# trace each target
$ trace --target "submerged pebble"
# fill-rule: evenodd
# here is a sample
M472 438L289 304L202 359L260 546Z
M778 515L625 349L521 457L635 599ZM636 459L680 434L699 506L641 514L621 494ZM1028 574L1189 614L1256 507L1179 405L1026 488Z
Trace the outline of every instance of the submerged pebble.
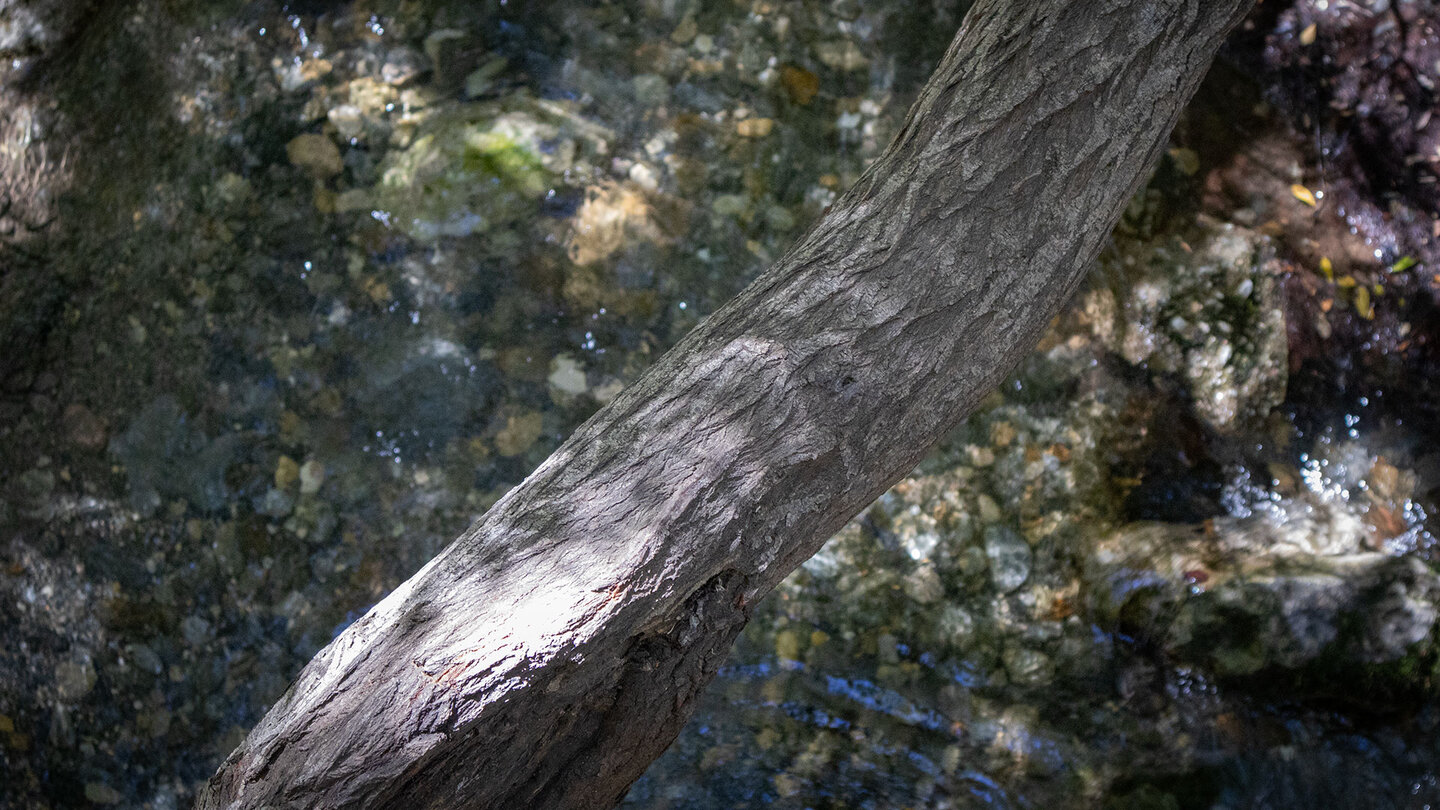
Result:
M986 528L984 538L984 549L990 564L991 579L997 589L1003 593L1008 593L1020 587L1030 577L1032 560L1030 548L1021 537L1012 530L1002 525L993 525Z
M302 134L291 140L286 146L286 153L290 163L317 180L324 180L340 173L343 169L343 163L338 149L330 138L317 134Z
M547 378L549 385L554 389L564 395L575 396L589 391L584 370L574 358L567 355L560 355L552 360L550 373Z
M504 425L495 436L495 449L501 456L517 456L526 452L539 438L543 430L543 414L532 411L507 417Z
M52 326L68 343L2 428L16 473L0 504L0 525L45 525L7 535L0 585L10 630L0 680L0 737L30 804L59 804L36 773L82 775L64 790L98 803L179 807L316 649L518 483L551 442L621 391L673 340L738 290L856 180L898 127L928 58L939 58L959 13L945 5L781 2L730 8L644 3L633 33L607 4L573 5L497 29L479 7L312 15L301 6L240 30L221 20L171 52L162 109L142 109L146 126L185 122L158 185L145 178L134 195L102 182L89 196L117 209L64 233L85 283L66 289ZM631 803L705 808L725 797L783 794L796 806L864 800L897 807L959 801L1060 806L1174 798L1139 782L1204 757L1228 774L1263 754L1298 762L1335 739L1313 715L1267 704L1250 686L1279 682L1297 702L1339 688L1350 703L1427 693L1437 603L1425 529L1435 471L1406 425L1378 429L1362 407L1327 440L1283 411L1287 366L1274 280L1288 271L1255 232L1198 221L1183 236L1158 229L1160 195L1144 192L1131 209L1139 226L1116 237L1104 271L1021 371L931 458L760 604L697 722L632 793ZM1344 312L1383 321L1396 298L1359 270L1338 268L1339 293L1314 327L1344 335ZM1177 147L1156 174L1209 182L1209 151ZM1248 218L1264 232L1276 207L1247 198ZM1285 722L1259 731L1242 726L1257 705ZM1394 740L1367 749L1370 763L1406 746ZM1422 277L1397 255L1387 276ZM547 36L563 20L563 55ZM170 758L178 739L199 755ZM93 147L75 159L112 161Z

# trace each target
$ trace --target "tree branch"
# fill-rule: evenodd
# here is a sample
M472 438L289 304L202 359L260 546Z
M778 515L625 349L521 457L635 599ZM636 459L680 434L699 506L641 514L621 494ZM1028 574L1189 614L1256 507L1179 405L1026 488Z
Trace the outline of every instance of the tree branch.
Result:
M974 8L889 149L820 223L768 272L693 331L446 550L324 649L209 783L196 807L595 807L612 805L677 734L756 602L850 518L905 473L1017 363L1072 292L1151 164L1222 40L1252 0L982 0Z

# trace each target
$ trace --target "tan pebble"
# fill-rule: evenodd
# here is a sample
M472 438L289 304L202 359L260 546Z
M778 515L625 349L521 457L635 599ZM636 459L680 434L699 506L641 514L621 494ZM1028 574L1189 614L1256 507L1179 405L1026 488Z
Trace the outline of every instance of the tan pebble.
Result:
M307 82L316 81L330 74L333 69L333 65L329 60L323 59L313 59L303 64L301 68L301 75Z
M317 134L302 134L291 140L286 147L287 157L291 163L316 179L324 180L339 174L344 168L338 148L328 137Z
M1400 475L1398 469L1381 458L1377 458L1369 471L1368 484L1377 497L1383 500L1389 500L1393 499L1399 487Z
M369 193L362 189L350 189L335 196L332 207L335 212L344 213L367 209L372 205Z
M543 416L538 410L508 417L505 427L498 432L494 444L499 455L511 457L521 455L533 445L543 432Z
M822 63L834 69L848 72L861 70L867 68L870 63L869 59L856 43L846 40L840 40L820 43L815 46L816 55Z
M988 494L982 494L977 497L977 510L982 521L987 524L996 523L1001 519L1002 514L997 503Z
M313 205L318 213L325 214L331 214L336 212L336 196L334 192L321 185L317 184L312 196Z
M677 45L683 45L688 43L696 37L698 33L698 26L693 15L686 15L670 35L670 40Z
M776 655L782 659L799 660L801 655L801 643L799 635L795 631L788 629L780 632L776 635L775 642Z
M390 302L392 295L390 289L386 283L377 278L372 277L363 282L364 289L367 294L375 304L383 306Z
M736 131L740 136L750 138L760 138L769 135L775 125L773 119L767 118L747 118L736 123Z
M299 464L292 458L287 455L282 455L279 459L274 474L274 482L277 488L284 490L298 480L300 472Z
M1015 428L1008 422L995 422L991 428L991 441L994 446L999 447L1006 447L1015 439L1017 432Z
M991 465L995 462L995 454L989 447L976 447L978 446L967 446L970 464L976 467L987 467Z

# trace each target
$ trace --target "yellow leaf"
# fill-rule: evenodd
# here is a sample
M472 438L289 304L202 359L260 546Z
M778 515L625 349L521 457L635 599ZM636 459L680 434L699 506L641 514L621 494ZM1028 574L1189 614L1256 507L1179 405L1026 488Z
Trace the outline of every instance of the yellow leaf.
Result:
M1301 45L1308 46L1314 43L1316 39L1317 25L1313 23L1302 30L1299 39Z
M1390 272L1395 273L1403 272L1415 266L1419 262L1413 257L1408 255L1399 259L1389 268Z
M1371 302L1370 290L1364 286L1356 288L1355 294L1354 305L1357 312L1361 317L1368 320L1374 318L1374 311Z
M1327 280L1332 282L1334 281L1333 266L1331 260L1327 257L1322 257L1320 261L1319 268L1322 274Z
M1293 184L1290 188L1292 194L1297 200L1311 207L1315 207L1317 204L1316 196L1305 186L1298 184Z

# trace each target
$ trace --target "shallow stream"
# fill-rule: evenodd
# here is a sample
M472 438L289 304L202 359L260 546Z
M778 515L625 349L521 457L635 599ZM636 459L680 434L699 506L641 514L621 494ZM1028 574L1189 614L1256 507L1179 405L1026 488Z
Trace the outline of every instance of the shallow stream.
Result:
M459 533L678 338L784 251L883 149L968 5L830 0L239 4L103 2L88 22L46 17L5 31L0 191L26 191L0 222L0 806L181 808L315 651ZM1435 513L1440 504L1434 276L1423 178L1382 186L1338 145L1347 125L1314 116L1295 76L1328 83L1358 18L1376 38L1361 86L1387 76L1385 8L1300 2L1257 12L1182 122L1149 187L1134 200L1090 280L1029 360L913 474L855 520L765 601L689 727L627 797L629 807L1421 808L1440 802ZM1429 3L1397 3L1406 41L1424 52L1436 38ZM1409 150L1429 135L1411 103Z

